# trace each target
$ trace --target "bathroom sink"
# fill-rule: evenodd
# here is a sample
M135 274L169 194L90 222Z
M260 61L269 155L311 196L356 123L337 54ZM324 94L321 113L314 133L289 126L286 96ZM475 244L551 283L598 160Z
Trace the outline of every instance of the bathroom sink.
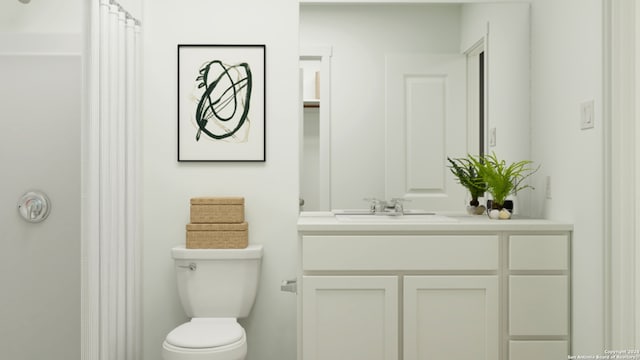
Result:
M366 214L340 213L335 214L337 221L343 222L380 223L388 224L399 223L411 223L415 224L426 223L447 223L456 222L459 220L445 216L433 214L413 214L411 213L403 215L380 215L368 213Z
M368 209L335 209L330 211L336 215L356 215L360 216L364 215L379 216L400 216L393 212L383 213L378 213L374 214ZM417 209L405 209L403 214L412 216L417 215L435 215L435 213L423 210Z

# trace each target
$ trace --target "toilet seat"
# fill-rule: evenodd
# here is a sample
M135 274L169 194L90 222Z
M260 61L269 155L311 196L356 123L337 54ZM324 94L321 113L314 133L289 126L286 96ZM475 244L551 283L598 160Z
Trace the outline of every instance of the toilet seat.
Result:
M163 358L167 360L189 360L193 359L222 360L229 360L244 359L246 355L247 349L246 338L244 329L240 326L234 318L194 318L190 322L180 325L168 334L163 344Z
M166 342L171 345L182 348L198 349L203 348L213 348L231 344L241 340L244 336L244 330L237 322L235 318L193 318L192 320L177 327L167 335Z

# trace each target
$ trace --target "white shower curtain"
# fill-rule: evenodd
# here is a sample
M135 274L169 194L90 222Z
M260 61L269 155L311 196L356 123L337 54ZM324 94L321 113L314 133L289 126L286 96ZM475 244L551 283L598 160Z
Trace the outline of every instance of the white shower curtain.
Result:
M83 235L83 323L82 358L94 360L133 360L139 358L140 322L140 248L139 189L141 120L140 115L140 22L114 1L101 0L89 6L90 32L87 58L88 122L86 126L83 164L90 169L85 170L83 207L85 216Z

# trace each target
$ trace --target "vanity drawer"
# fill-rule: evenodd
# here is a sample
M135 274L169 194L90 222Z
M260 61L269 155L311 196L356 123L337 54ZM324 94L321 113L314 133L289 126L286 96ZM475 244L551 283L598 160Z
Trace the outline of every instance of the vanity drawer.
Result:
M342 270L376 270L380 271L391 270L497 270L499 265L499 244L497 235L470 236L455 235L377 236L338 236L303 236L302 243L302 266L304 271Z
M569 348L568 341L548 340L543 340L541 341L510 341L509 346L509 360L529 360L552 359L567 359L569 354Z
M569 258L569 248L568 244L569 240L568 235L513 235L509 237L509 266L511 270L568 270Z

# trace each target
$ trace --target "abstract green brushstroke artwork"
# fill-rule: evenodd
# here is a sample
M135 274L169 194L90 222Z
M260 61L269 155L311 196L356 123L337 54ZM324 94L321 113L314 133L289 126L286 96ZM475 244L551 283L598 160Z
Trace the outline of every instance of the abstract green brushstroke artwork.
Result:
M265 45L178 45L178 161L266 161L265 147Z

